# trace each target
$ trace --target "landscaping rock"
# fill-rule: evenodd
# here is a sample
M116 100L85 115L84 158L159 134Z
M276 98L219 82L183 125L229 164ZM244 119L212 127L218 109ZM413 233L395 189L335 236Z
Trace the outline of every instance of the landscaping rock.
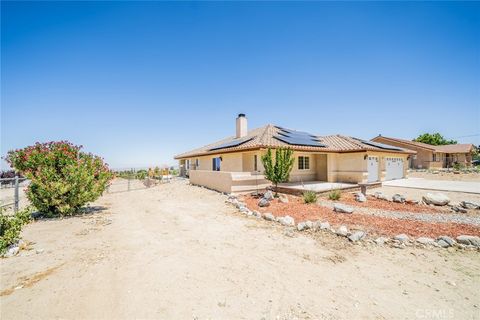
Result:
M282 195L279 196L279 201L282 203L288 203L289 201L287 196L282 194Z
M465 235L461 235L457 237L456 240L458 243L468 245L472 245L476 247L480 247L480 237L476 236Z
M297 229L298 231L302 231L308 229L305 222L300 222L299 224L298 222Z
M10 257L14 256L18 254L20 249L18 245L14 244L16 245L10 245L8 248L6 253L5 254L6 257Z
M265 213L263 216L264 219L268 221L275 221L275 218L273 214L271 213Z
M289 237L294 237L295 233L294 234L294 229L292 228L286 228L284 231L284 235L288 236Z
M442 247L443 248L447 248L451 246L445 241L443 240L438 240L437 242L438 246Z
M263 198L267 200L268 201L270 201L274 199L274 195L273 195L272 191L269 190L265 192L263 196Z
M258 211L253 211L253 216L257 217L258 218L262 218L262 214Z
M294 226L295 224L294 218L291 217L287 215L288 216L286 216L279 218L279 222L283 225L288 226Z
M330 224L328 223L330 222L323 222L321 223L320 224L320 229L323 230L330 230L331 228Z
M336 212L342 213L346 213L350 214L353 213L353 208L350 207L344 204L339 203L335 203L337 204L334 204L334 209L332 209Z
M376 239L375 238L375 243L378 245L382 245L386 243L386 241L387 243L389 239L385 237L380 237Z
M239 209L240 212L245 213L249 211L250 211L247 207L243 206L240 206Z
M447 236L441 236L437 238L438 244L443 247L441 243L440 245L440 241L442 241L446 243L447 245L447 247L453 246L455 243L455 242L451 237Z
M313 222L308 220L306 221L305 222L306 226L308 229L312 229L313 227Z
M392 201L398 203L405 203L406 199L403 195L399 194L394 194L392 197Z
M362 203L367 201L367 200L366 196L362 193L360 192L358 192L354 194L355 199L357 202L361 202Z
M426 237L420 237L416 239L417 242L424 245L434 245L435 241L434 239Z
M258 203L258 206L261 207L267 207L271 204L270 203L266 198L262 198Z
M374 195L374 197L381 200L385 200L387 201L389 200L387 196L380 192L375 192Z
M342 225L343 226L340 226L338 230L336 232L337 235L345 237L348 235L348 231L347 227Z
M460 204L463 208L468 209L480 209L480 204L475 202L469 201L462 201Z
M396 236L395 235L394 239L403 243L409 241L409 237L405 234L400 234Z
M364 231L356 231L348 237L349 240L353 242L359 241L363 239L365 236L366 235Z
M462 207L457 206L453 206L451 207L452 211L457 212L463 213L467 213L468 212L467 209L466 209Z
M423 198L424 203L428 204L432 204L438 206L443 206L447 205L450 201L450 200L445 194L439 193L427 193Z
M408 204L411 204L415 205L419 203L419 202L418 200L408 199L404 201Z

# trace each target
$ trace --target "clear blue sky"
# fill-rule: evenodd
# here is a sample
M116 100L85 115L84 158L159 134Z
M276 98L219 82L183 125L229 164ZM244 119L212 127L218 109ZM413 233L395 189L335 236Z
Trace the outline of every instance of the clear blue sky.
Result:
M271 123L322 135L339 133L369 139L379 134L411 139L424 132L438 131L451 138L478 134L456 140L480 144L480 3L424 2L420 3L278 2L179 3L143 2L1 2L1 153L39 141L67 139L103 157L114 167L145 166L173 162L172 155L206 144L234 133L234 117L240 112L247 113L250 129Z

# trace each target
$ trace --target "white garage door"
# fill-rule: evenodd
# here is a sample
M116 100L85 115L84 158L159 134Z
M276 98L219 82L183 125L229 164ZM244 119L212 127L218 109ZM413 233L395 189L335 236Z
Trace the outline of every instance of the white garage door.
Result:
M378 167L379 162L378 161L378 157L368 157L368 163L367 161L368 171L368 182L374 182L379 180Z
M389 180L400 179L404 177L404 163L402 158L386 158L386 175L385 180Z

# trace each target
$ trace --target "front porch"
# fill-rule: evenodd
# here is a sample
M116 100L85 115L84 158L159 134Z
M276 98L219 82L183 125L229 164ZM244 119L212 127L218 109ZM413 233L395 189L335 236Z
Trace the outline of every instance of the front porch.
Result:
M333 190L351 191L360 190L360 185L353 183L343 183L320 181L309 181L305 182L295 182L283 183L278 185L278 192L296 195L300 195L307 191L313 191L318 194L327 193Z

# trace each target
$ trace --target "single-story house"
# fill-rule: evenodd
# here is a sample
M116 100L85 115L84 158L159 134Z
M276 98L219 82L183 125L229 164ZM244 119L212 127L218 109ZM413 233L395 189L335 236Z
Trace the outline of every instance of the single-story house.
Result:
M413 155L414 151L341 135L319 136L270 124L248 131L247 119L244 114L239 114L236 120L236 135L216 142L175 156L175 159L179 160L180 174L190 178L191 183L204 186L223 192L236 192L249 191L268 186L269 182L264 178L261 158L268 148L275 149L281 147L291 148L294 152L295 163L289 178L290 182L303 182L314 181L354 183L371 182L402 178L406 176L408 158Z
M473 155L475 148L473 144L455 144L435 146L429 144L396 138L387 137L380 135L371 140L371 141L402 148L407 148L416 151L416 155L410 158L409 164L409 168L418 169L441 168L450 168L456 163L467 167L471 166Z

